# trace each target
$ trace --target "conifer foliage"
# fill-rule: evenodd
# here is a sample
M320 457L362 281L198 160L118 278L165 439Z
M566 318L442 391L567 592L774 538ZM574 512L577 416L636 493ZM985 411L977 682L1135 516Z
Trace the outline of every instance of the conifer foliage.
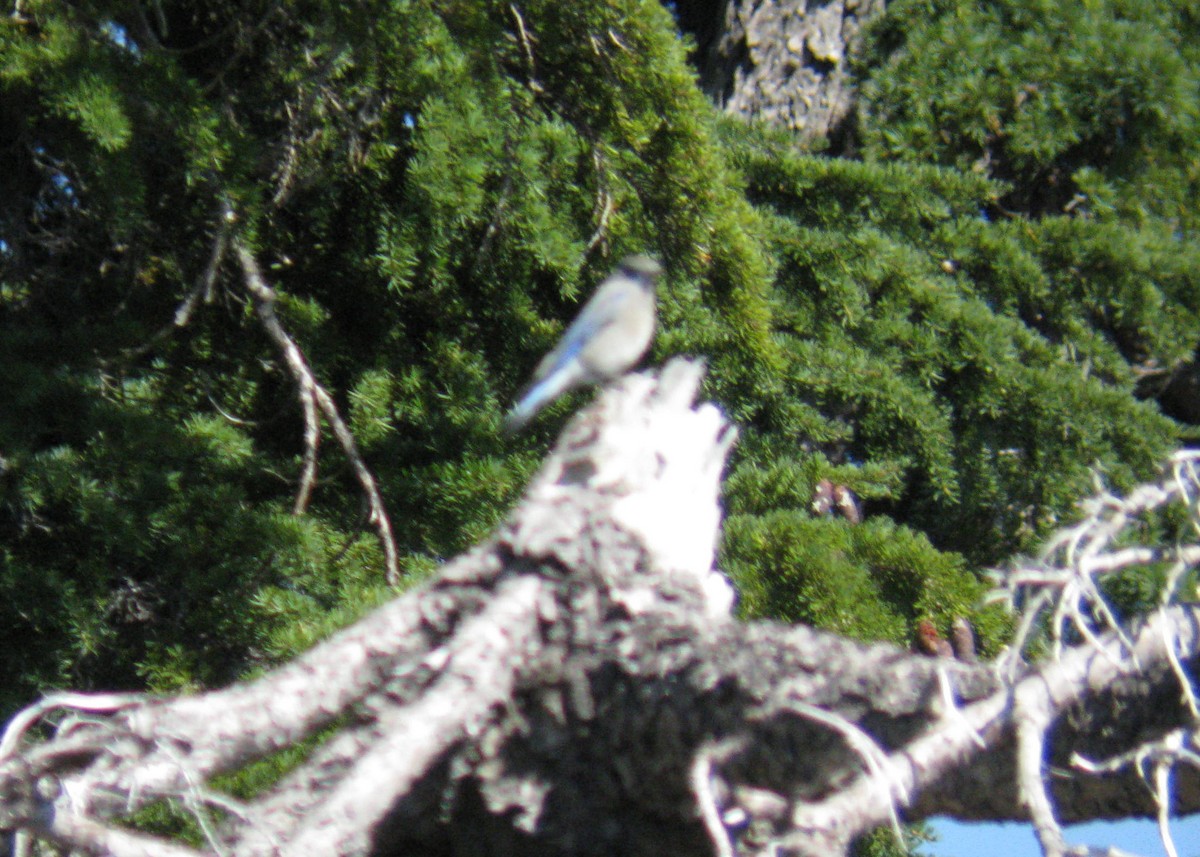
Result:
M46 687L177 689L223 682L293 653L392 593L352 459L323 417L312 496L297 500L311 450L294 374L264 328L234 247L247 249L273 290L275 314L345 421L383 496L403 582L415 581L486 534L505 513L578 396L556 405L517 441L501 437L500 414L589 290L624 252L651 252L665 263L655 360L682 353L706 358L709 391L743 431L725 493L729 518L722 560L744 590L746 613L802 620L862 637L904 640L921 617L947 630L955 615L973 615L986 650L1004 634L999 618L976 615L979 568L1031 547L1090 486L1094 467L1117 486L1147 475L1178 438L1178 427L1132 395L1136 366L1171 362L1192 349L1199 333L1193 214L1195 88L1185 12L1164 6L1139 18L1121 4L1089 4L1080 33L1131 53L1101 78L1093 49L1054 54L1028 37L1041 77L1013 78L989 100L970 83L1018 64L1000 48L1059 12L1030 2L974 24L955 4L895 3L866 66L862 161L802 155L787 137L720 121L698 90L669 11L653 2L162 3L21 3L0 29L0 648L0 710L12 710ZM815 514L811 500L823 478L856 493L863 520ZM975 39L976 72L921 42ZM1147 32L1161 49L1132 54Z

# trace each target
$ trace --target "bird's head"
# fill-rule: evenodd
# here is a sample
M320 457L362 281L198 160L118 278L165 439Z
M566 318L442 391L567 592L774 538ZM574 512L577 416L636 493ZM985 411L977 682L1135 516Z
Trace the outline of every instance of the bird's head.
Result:
M663 272L662 266L654 259L640 254L625 257L620 264L620 270L622 274L638 281L649 287L653 287L657 279Z

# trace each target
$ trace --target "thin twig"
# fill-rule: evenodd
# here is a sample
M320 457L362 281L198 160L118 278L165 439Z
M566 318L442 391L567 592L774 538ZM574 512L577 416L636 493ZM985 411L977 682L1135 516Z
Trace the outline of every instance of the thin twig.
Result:
M728 751L722 752L722 748L711 746L705 746L698 752L692 765L689 778L691 787L697 802L701 818L712 842L717 857L736 857L736 852L728 832L721 818L712 787L712 771L714 756L721 755L728 755ZM745 742L738 742L739 748Z
M519 10L515 4L510 4L509 8L515 20L519 39L527 66L527 85L534 94L541 94L545 91L536 78L536 69L532 46L534 40L529 34Z
M141 702L141 697L130 694L115 694L57 693L48 696L23 710L8 723L0 740L0 760L6 759L12 755L21 739L28 729L48 712L60 708L96 712L111 713Z
M208 262L192 288L176 308L170 323L164 325L152 334L148 340L139 346L127 349L121 355L126 362L135 360L150 352L155 346L174 332L187 326L196 308L202 300L207 304L214 300L216 283L228 246L229 231L234 220L231 210L223 209L213 240Z
M597 226L587 244L587 250L590 254L607 236L609 221L614 210L614 199L607 186L607 171L604 157L598 145L593 147L593 163L596 175L597 185L597 195L593 210L593 216L597 222Z
M939 665L937 669L937 675L940 693L946 716L970 734L976 746L981 750L986 750L986 743L977 729L966 719L954 698L953 686L949 675L944 666Z
M886 752L871 736L845 717L798 700L789 699L778 703L780 707L827 727L841 735L851 750L863 760L871 780L880 795L886 795L890 811L890 821L898 843L904 846L905 838L898 812L897 801L907 805L911 799L903 778L896 773L891 759Z
M1182 761L1196 766L1200 761L1185 746L1189 733L1183 729L1176 729L1157 741L1139 746L1133 750L1102 762L1094 762L1077 753L1071 757L1072 768L1094 775L1115 773L1133 766L1155 800L1157 826L1164 849L1169 857L1177 857L1178 853L1170 833L1171 775L1175 764ZM1148 764L1151 768L1153 783L1146 775L1145 768Z
M1158 761L1154 767L1155 787L1154 791L1157 808L1157 823L1161 841L1168 857L1179 857L1170 832L1170 815L1171 797L1170 785L1172 766L1164 761Z
M280 350L297 385L306 423L305 439L306 443L305 468L296 502L297 509L303 510L315 471L316 444L319 437L319 429L314 438L315 413L318 408L339 442L367 498L370 510L369 521L377 530L385 555L386 579L391 586L399 582L398 554L389 518L375 480L361 455L351 432L341 416L331 396L317 381L299 348L286 332L275 311L276 294L263 277L255 257L240 239L235 239L234 244L244 274L245 286L255 300L256 311L265 331ZM310 457L313 463L309 470Z
M1045 857L1060 857L1065 853L1066 843L1062 829L1057 820L1043 775L1043 764L1046 732L1051 722L1047 700L1040 686L1032 692L1026 692L1029 685L1015 693L1013 702L1017 742L1017 775L1021 801L1026 808Z

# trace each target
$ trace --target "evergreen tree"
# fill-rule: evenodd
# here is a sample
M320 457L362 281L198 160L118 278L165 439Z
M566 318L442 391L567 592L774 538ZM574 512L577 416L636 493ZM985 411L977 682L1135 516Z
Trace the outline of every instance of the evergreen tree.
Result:
M223 682L293 652L387 596L380 543L366 519L353 463L325 425L318 482L308 504L296 503L307 450L296 378L261 324L233 247L248 248L276 293L275 312L347 422L384 496L405 582L418 579L489 532L518 494L554 432L585 395L567 397L513 443L498 432L503 409L592 287L624 252L649 251L666 264L654 361L685 352L709 360L708 391L743 429L726 493L729 518L722 560L745 590L747 615L777 615L871 638L906 640L917 620L972 615L991 648L1005 633L999 616L977 614L978 569L1036 544L1101 472L1119 486L1147 475L1177 439L1177 427L1131 395L1135 364L1176 359L1197 340L1194 248L1184 186L1148 190L1191 168L1188 87L1185 40L1166 31L1185 13L1159 10L1136 25L1180 51L1151 106L1110 142L1035 144L1046 119L1034 116L981 174L969 146L944 152L941 133L906 117L937 78L919 59L954 64L962 52L927 50L959 14L952 5L897 4L880 33L868 77L862 162L801 155L789 137L719 121L697 87L669 13L656 3L314 3L25 4L0 30L0 433L0 624L9 656L0 665L5 711L47 686L177 688ZM855 491L866 520L817 516L812 503L823 479ZM1067 79L1080 121L1094 122L1089 104L1135 88L1083 90ZM1103 5L1090 12L1098 34L1126 27L1129 11ZM983 69L1007 38L1002 31L975 52ZM950 139L972 142L982 133L962 119ZM1033 10L1004 24L1038 28ZM1115 141L1133 148L1088 161ZM1047 196L1048 175L1071 186ZM1063 72L1048 66L1040 93ZM1164 70L1149 59L1129 74Z

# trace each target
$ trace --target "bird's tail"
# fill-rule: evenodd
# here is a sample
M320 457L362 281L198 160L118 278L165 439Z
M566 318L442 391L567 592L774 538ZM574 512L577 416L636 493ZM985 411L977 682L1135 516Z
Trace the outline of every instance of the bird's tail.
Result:
M555 373L529 387L523 394L517 403L504 419L503 428L505 434L510 435L520 431L542 408L563 392L566 387L563 373Z

